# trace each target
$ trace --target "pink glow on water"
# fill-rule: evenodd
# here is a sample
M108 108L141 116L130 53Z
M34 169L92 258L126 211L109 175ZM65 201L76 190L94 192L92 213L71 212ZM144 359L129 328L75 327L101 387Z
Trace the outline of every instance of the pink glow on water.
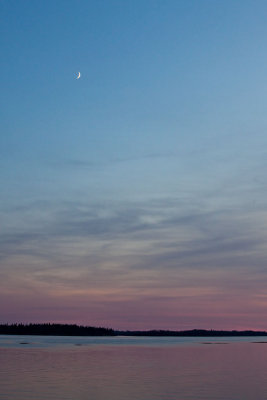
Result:
M67 400L81 400L87 398L91 398L95 400L123 400L128 399L132 400L145 399L173 400L182 399L194 400L203 399L207 400L264 399L267 394L267 384L266 377L267 361L265 344L243 343L227 343L229 344L195 345L190 344L162 347L158 344L152 347L136 346L109 346L77 347L73 349L4 349L0 349L0 364L5 367L0 376L0 395L7 400L27 400L31 399L54 400L63 398Z

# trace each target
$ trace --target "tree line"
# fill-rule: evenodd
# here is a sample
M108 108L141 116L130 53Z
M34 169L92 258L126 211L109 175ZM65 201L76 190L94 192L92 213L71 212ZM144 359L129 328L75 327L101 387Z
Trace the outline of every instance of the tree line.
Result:
M267 336L267 331L255 331L249 330L241 331L233 330L229 331L223 330L216 330L194 329L192 330L180 331L160 330L138 331L115 331L117 335L126 336L149 336L158 337L162 336L169 337L221 337L229 336L227 337L234 336Z
M40 335L47 336L45 335L58 336L114 336L114 330L112 329L100 327L82 326L77 325L73 324L55 324L51 323L33 324L24 324L20 323L18 324L0 324L0 334L25 335Z
M161 330L135 331L124 331L114 330L109 328L86 326L71 324L62 324L48 323L34 324L32 323L28 324L17 323L13 324L0 324L0 335L31 335L54 336L132 336L171 337L214 337L237 336L267 336L267 331L254 331L250 330L242 331L230 330L232 331L220 330L212 330L197 329L182 331Z

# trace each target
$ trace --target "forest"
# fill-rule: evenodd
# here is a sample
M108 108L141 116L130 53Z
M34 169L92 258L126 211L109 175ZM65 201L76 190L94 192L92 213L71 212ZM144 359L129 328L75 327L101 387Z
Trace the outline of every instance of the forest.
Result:
M211 330L197 329L181 331L163 330L148 330L144 331L140 330L136 331L132 331L126 330L127 331L116 330L109 328L86 326L71 324L60 324L50 323L32 324L34 323L27 324L18 323L14 324L0 324L0 335L26 335L59 336L137 336L166 337L208 337L253 336L267 336L267 331L257 331L249 330L241 331L233 330L229 331L223 330Z
M32 324L23 324L0 324L0 334L23 335L40 335L47 336L45 335L58 336L114 336L115 334L113 329L110 329L101 327L81 326L73 324L56 324L52 323Z

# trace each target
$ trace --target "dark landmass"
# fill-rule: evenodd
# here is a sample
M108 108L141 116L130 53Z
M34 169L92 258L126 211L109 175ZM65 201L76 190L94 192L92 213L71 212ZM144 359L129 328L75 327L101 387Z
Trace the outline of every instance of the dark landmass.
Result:
M210 330L198 329L182 331L159 330L139 331L122 331L110 329L109 328L85 326L80 326L73 324L53 324L46 323L42 324L0 324L0 335L31 335L54 336L136 336L159 337L206 337L255 336L267 336L267 331L254 331L250 330L242 331L238 331L234 330L230 331L220 330Z
M104 328L100 327L82 326L67 324L52 324L47 323L43 324L0 324L0 334L9 335L31 335L54 336L114 336L115 334L113 329Z
M139 331L115 331L115 335L126 336L140 336L163 337L214 337L247 336L267 336L267 331L251 331L253 330L239 331L233 330L229 331L219 330L215 330L193 329L195 330L177 331L161 330Z

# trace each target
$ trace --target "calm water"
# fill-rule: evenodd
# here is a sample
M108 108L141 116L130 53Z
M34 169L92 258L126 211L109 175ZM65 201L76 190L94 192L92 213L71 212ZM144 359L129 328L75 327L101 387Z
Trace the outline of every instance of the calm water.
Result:
M0 336L0 400L158 400L210 400L267 400L267 342L267 338L126 338L37 337L33 336Z

